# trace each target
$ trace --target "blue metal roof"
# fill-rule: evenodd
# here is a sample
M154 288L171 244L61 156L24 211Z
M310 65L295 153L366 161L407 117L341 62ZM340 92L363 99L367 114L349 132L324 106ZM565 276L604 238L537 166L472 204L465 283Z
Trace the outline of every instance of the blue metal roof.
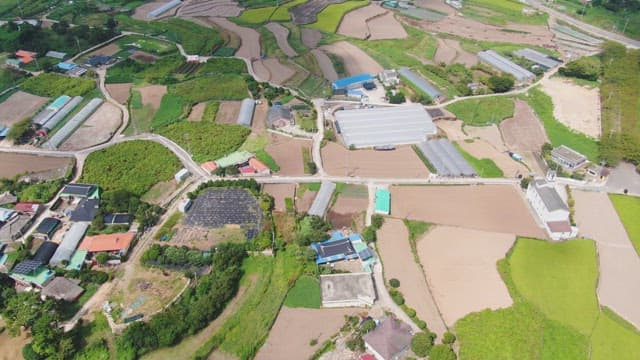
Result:
M78 66L77 65L72 63L62 62L61 62L57 64L57 67L63 70L71 70Z
M333 88L343 88L355 83L365 82L367 81L371 81L375 78L373 76L369 74L363 73L364 74L359 74L351 77L343 78L337 80L332 83Z

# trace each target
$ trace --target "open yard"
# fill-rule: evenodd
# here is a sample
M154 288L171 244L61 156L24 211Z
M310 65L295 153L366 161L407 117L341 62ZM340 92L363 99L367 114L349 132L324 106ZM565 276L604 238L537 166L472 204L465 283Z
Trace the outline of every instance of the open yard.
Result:
M429 176L429 171L410 146L399 147L392 151L376 151L372 149L354 150L348 150L338 143L330 142L322 149L323 166L328 173L335 176L356 176L379 177L392 177L396 178L409 177L416 177L425 178Z
M118 83L116 84L105 84L106 88L109 93L114 100L121 104L126 104L130 96L130 90L134 84L130 83Z
M48 157L44 156L20 154L0 153L0 162L3 166L0 166L0 178L12 178L20 174L41 172L65 168L69 165L71 161L69 158L61 157Z
M444 225L459 226L467 228L494 232L524 235L534 237L545 238L545 233L536 223L519 188L509 185L474 185L472 186L395 186L391 188L391 212L395 217L419 220ZM486 206L492 204L491 208Z
M540 152L543 145L549 141L544 129L541 123L534 113L532 108L525 102L521 100L515 100L514 112L513 117L507 119L501 122L499 126L506 144L510 150L518 152Z
M296 184L266 184L262 187L264 192L270 195L274 198L274 211L286 211L285 199L290 197L293 201L295 194Z
M163 85L149 85L144 87L137 89L141 94L142 98L142 105L151 105L155 109L159 109L161 101L163 97L167 92L167 87Z
M511 306L513 302L496 268L496 262L504 257L515 241L515 235L466 229L457 227L441 226L434 226L417 244L418 255L424 268L424 273L433 291L435 299L447 325L452 327L457 320L472 312L491 309L505 308Z
M21 120L36 114L36 112L46 104L48 100L46 97L42 97L19 91L10 96L8 99L0 103L0 124L10 127Z
M377 74L383 70L382 66L379 64L365 52L356 46L346 41L340 41L329 45L321 46L321 49L341 57L343 61L348 75L356 75L362 73Z
M61 150L78 150L107 142L115 133L120 126L122 121L122 115L120 109L108 102L104 102L64 143L60 147Z
M302 153L303 149L311 149L312 141L296 139L271 133L269 135L269 144L264 148L266 150L280 167L279 175L287 176L304 175L304 166Z

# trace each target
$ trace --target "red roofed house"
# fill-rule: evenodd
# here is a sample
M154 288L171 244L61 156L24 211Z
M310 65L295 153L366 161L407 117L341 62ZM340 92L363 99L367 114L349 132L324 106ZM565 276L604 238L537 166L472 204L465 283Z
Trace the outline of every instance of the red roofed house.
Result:
M247 165L239 168L240 174L245 176L256 175L271 175L270 169L266 165L255 158L250 158Z
M15 205L15 210L22 213L38 213L40 209L41 204L30 202L20 202Z
M203 163L200 165L202 169L203 169L209 173L213 173L217 168L218 166L215 161L210 161Z
M87 251L91 255L100 252L107 252L116 255L122 256L126 254L136 234L135 232L127 232L125 233L103 234L85 237L81 244L79 245L78 249Z
M19 58L20 62L24 63L22 64L27 64L31 62L36 58L37 54L38 53L22 50L18 50L15 54L15 56Z

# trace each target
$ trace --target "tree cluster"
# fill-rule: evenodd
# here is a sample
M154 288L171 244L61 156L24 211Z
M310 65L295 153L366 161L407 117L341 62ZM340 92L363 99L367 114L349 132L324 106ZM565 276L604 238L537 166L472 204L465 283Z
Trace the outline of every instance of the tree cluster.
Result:
M362 235L363 239L367 242L373 242L377 240L377 231L381 228L384 223L384 216L377 214L371 216L371 225L364 228Z
M583 57L568 63L564 66L559 69L559 73L564 76L578 78L593 81L597 80L601 72L601 63L599 58L595 56L590 57Z
M331 225L322 218L318 216L313 215L311 216L305 216L298 219L296 227L297 235L296 243L301 246L307 246L315 242L323 241L327 239L327 232L331 229Z
M211 264L212 257L206 255L206 253L196 249L191 249L185 246L180 247L154 244L142 254L141 262L146 265L152 265L178 267L186 268L187 267L196 268Z
M515 83L513 76L506 74L504 75L493 75L488 78L486 84L493 92L498 93L503 93L508 91L512 89Z

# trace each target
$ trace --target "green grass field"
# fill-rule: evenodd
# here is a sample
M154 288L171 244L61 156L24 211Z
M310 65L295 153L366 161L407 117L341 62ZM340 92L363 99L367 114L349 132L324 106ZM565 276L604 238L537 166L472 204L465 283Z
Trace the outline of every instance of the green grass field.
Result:
M31 77L22 82L20 87L23 91L31 93L35 95L47 97L56 97L64 94L70 96L82 96L96 88L96 81L91 79L83 78L77 78L65 76L53 73L45 73L34 77Z
M455 146L467 162L473 167L480 177L485 178L500 178L504 176L503 171L497 166L493 160L486 158L480 159L476 158L466 151L456 143L454 143Z
M308 26L327 33L335 33L344 15L349 12L358 8L368 5L369 1L367 0L351 0L343 3L333 4L328 6L317 15L317 21L314 23L308 25Z
M291 308L311 308L318 309L321 305L321 297L319 280L314 277L308 276L301 276L289 291L284 301L284 305Z
M184 116L185 110L185 104L182 98L171 94L165 94L162 99L160 106L157 111L154 115L151 124L152 128L157 129L161 127L176 121Z
M592 138L580 133L573 131L556 119L553 114L553 104L551 98L537 87L529 91L524 98L534 110L537 116L542 120L544 128L551 143L554 147L561 145L565 145L583 154L592 161L597 161L599 154L598 142Z
M495 123L498 124L504 119L512 117L514 113L514 104L512 99L504 96L497 96L495 97L490 97L475 99L462 100L448 106L447 109L456 115L457 118L463 121L466 125L481 126Z
M267 22L270 18L276 9L275 5L270 7L267 7L251 9L244 10L238 18L241 22L252 24L261 24Z
M280 170L280 167L272 156L267 152L263 149L258 149L255 153L256 158L267 166L269 167L269 168L272 172L276 172Z
M505 25L510 22L541 25L546 24L547 14L533 15L526 15L522 12L526 5L519 2L510 0L467 0L461 12L471 18L479 20L479 21L496 25Z
M200 122L180 121L171 124L158 130L158 133L170 139L178 144L188 152L192 156L193 160L199 163L220 158L238 149L242 144L250 133L250 129L239 125L221 124L217 124L213 122Z
M154 38L136 35L131 35L120 38L115 42L122 48L126 46L131 46L139 49L143 51L152 53L160 55L164 55L176 51L177 47L173 43L166 41L159 40Z
M630 324L621 319L608 308L604 308L593 331L592 340L592 360L599 360L614 359L621 360L634 360L640 358L640 333Z
M181 97L187 102L194 103L211 100L240 100L249 97L246 84L242 76L231 74L220 74L210 76L202 77L176 84L169 87L169 93Z
M284 22L289 21L290 19L289 9L293 7L304 3L309 0L294 0L278 7L271 17L271 21L275 21Z
M615 208L618 215L624 226L626 231L638 254L640 255L640 198L631 196L611 194L609 196L612 203Z

